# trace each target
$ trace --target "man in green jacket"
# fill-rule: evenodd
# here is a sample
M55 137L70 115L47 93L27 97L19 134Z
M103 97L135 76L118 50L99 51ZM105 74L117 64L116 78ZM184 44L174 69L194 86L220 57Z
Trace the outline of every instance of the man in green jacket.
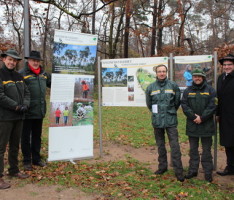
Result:
M49 74L45 72L40 64L41 60L40 52L36 51L31 51L29 57L25 57L28 61L25 66L20 72L23 76L26 84L30 92L30 100L31 98L29 109L25 117L22 135L21 140L21 147L23 155L23 162L25 171L33 171L32 164L42 167L46 165L41 159L40 153L41 147L41 139L43 119L46 113L46 98L45 100L46 92L46 88L51 86L51 78Z
M30 176L27 174L20 173L18 166L18 156L20 139L21 131L22 131L24 114L28 108L30 99L30 95L21 75L17 72L15 70L17 64L21 59L16 51L12 49L10 49L3 53L1 55L3 62L2 68L0 70L0 189L5 189L10 187L10 184L5 182L2 177L3 177L4 167L4 154L6 150L7 144L9 143L8 157L9 165L9 176L20 178L26 178Z
M199 140L201 137L202 148L201 163L205 173L205 180L212 183L212 175L213 165L211 151L212 141L212 137L215 133L215 127L213 117L216 107L215 102L215 98L216 94L214 89L206 83L206 76L202 69L198 68L192 71L192 80L193 78L192 86L189 87L184 91L182 99L181 104L183 111L187 118L186 133L189 137L190 151L189 156L190 154L189 168L188 173L184 178L190 179L197 176L199 166L200 158L198 149L199 145Z
M179 144L178 140L177 121L177 110L180 105L180 89L176 83L167 79L167 67L164 65L159 65L154 67L154 71L156 72L156 76L157 80L153 83L148 86L146 90L146 103L148 108L152 114L152 124L154 128L154 133L156 141L158 148L158 155L159 153L158 162L159 162L158 169L154 174L160 175L166 172L168 168L167 155L165 144L165 130L168 136L171 149L172 160L173 166L177 180L182 182L184 181L182 161L181 160L181 153Z

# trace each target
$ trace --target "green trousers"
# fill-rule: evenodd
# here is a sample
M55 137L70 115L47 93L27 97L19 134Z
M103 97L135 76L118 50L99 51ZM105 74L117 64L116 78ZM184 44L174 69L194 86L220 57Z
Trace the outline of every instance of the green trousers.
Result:
M14 120L10 121L0 121L0 177L4 176L3 175L4 169L4 155L6 150L7 144L9 144L8 149L8 160L10 168L8 169L9 173L10 174L14 174L19 172L18 164L18 160L19 146L20 140L23 124L23 120Z

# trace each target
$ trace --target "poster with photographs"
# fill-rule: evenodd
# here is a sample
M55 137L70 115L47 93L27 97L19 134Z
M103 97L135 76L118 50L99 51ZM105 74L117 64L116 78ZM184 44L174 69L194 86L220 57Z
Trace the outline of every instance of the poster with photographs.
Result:
M54 40L54 54L52 80L50 102L50 110L49 119L50 123L49 132L49 154L48 161L85 159L88 158L93 157L93 111L94 101L93 97L94 89L94 63L96 58L97 40L97 36L93 35L77 33L73 32L56 30Z
M196 68L201 68L204 72L206 75L206 79L209 84L213 84L214 70L214 66L212 60L212 55L198 55L194 56L178 56L174 57L175 64L174 65L174 80L179 86L182 91L187 87L191 85L192 83L192 76L191 72Z
M101 74L102 72L102 101L103 99L102 105L105 106L146 106L145 97L145 90L149 84L155 81L155 72L153 71L153 67L160 64L168 65L168 57L150 57L146 58L135 58L121 59L101 60L102 69Z

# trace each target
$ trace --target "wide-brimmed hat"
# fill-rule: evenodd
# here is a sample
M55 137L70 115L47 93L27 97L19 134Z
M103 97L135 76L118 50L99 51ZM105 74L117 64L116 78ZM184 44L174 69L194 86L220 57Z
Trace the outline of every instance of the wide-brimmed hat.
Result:
M219 60L220 64L223 65L223 62L226 61L230 61L234 62L234 55L230 54L228 54L228 55L224 57Z
M206 77L206 75L202 69L201 68L197 68L195 69L191 72L193 77L194 76L196 76L194 75L199 76Z
M12 49L8 49L7 51L1 54L1 57L4 57L9 56L18 60L22 60L21 56L20 58L18 52L16 50Z
M24 58L27 59L33 59L42 61L43 59L41 57L40 52L36 51L31 51L29 56Z

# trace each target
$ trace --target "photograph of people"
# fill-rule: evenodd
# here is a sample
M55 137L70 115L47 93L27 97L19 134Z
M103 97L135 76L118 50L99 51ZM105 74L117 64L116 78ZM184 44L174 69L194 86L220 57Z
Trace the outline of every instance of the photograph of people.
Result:
M57 108L55 112L56 124L58 125L60 120L61 112L59 108Z
M73 120L72 124L73 126L88 125L92 125L93 123L93 102L76 102L78 103L74 103L73 108Z
M75 78L74 95L74 102L81 102L85 101L88 102L93 101L94 87L94 77L92 76L78 76Z
M81 83L82 85L82 97L86 99L88 95L89 90L89 86L84 79Z
M66 106L64 111L63 111L64 125L67 125L69 113L68 107Z

